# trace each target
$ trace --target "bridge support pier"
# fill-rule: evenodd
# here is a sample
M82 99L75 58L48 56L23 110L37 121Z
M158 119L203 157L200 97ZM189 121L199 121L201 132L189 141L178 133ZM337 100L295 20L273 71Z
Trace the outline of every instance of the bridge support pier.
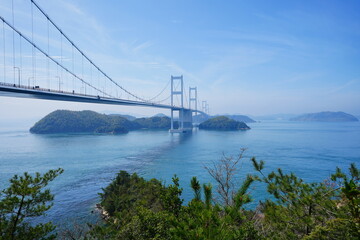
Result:
M184 109L184 103L183 99L184 91L183 81L183 77L182 75L180 76L171 76L171 106L174 107L174 96L176 95L180 95L181 103L180 109L178 110L177 110L173 108L171 110L171 127L169 131L169 132L174 133L180 133L191 132L192 130L192 112L189 108L189 110ZM178 128L174 128L174 111L179 111L178 126ZM180 86L180 89L173 88L175 87L175 82L178 82Z

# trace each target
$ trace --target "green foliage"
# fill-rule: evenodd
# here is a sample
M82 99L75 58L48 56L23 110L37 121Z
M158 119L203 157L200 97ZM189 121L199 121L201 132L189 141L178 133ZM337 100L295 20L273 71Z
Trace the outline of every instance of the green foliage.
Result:
M246 130L251 129L243 122L239 122L224 116L218 116L220 117L215 117L208 120L204 122L199 125L199 129L212 130Z
M51 208L52 204L48 203L53 200L54 196L51 194L49 189L44 189L51 181L64 171L61 168L49 171L43 175L36 173L34 177L25 172L23 176L16 175L10 179L10 186L6 189L2 190L0 196L0 239L54 239L55 235L51 234L55 228L51 223L38 224L34 226L28 223L25 219L39 217L45 214L45 212Z
M199 201L201 200L201 187L199 182L196 177L193 177L191 180L191 188L193 189L194 193L194 200Z
M224 207L217 204L213 204L212 187L210 184L203 184L203 189L197 178L193 177L190 182L194 193L194 199L186 206L182 206L182 201L180 197L182 190L179 186L179 179L174 175L173 184L165 186L158 181L154 179L147 181L139 177L135 174L130 175L122 170L116 178L104 191L101 195L102 200L101 204L110 216L105 226L97 226L93 228L92 236L96 238L105 239L256 239L260 239L252 223L250 211L245 210L243 206L251 200L247 193L254 179L250 176L242 183L238 192L234 196L234 205ZM201 195L202 189L203 190L204 201Z
M116 239L135 239L139 240L156 239L158 240L163 239L171 239L170 230L170 226L167 222L171 221L171 215L165 211L157 212L152 211L146 208L141 207L137 210L137 214L133 217L131 219L126 225L120 227L120 231L116 233Z
M253 158L252 160L254 167L262 176L261 181L267 184L267 189L274 199L267 199L261 206L264 216L264 220L262 226L268 229L263 235L275 239L341 239L354 239L360 235L359 226L359 177L358 170L353 163L350 168L351 177L350 179L338 168L331 178L334 181L339 180L337 186L328 182L314 183L306 183L292 173L286 174L280 169L265 176L262 171L263 167L263 162L258 162Z
M132 215L135 208L141 206L145 207L152 210L157 211L161 210L162 208L161 198L159 198L164 190L164 187L161 182L155 179L152 179L148 181L140 177L135 173L131 175L125 171L120 171L118 175L110 185L104 189L103 188L103 193L100 193L102 207L107 211L110 216L114 216L116 213L122 215L123 217L127 216Z
M58 110L49 114L42 119L33 126L29 132L41 134L56 133L125 133L129 130L139 129L141 127L139 125L120 116L115 115L113 116L109 116L104 114L100 114L92 111L76 111L62 110Z
M342 239L349 240L356 239L360 236L359 221L360 192L359 179L359 171L355 164L351 164L348 175L338 168L328 181L317 183L307 183L292 173L287 173L280 169L264 174L264 162L252 158L251 161L259 176L249 175L240 183L232 183L237 164L242 157L243 150L238 158L224 158L217 164L207 170L218 185L238 186L234 192L230 187L218 188L225 190L218 193L230 193L225 195L230 198L225 204L214 201L211 184L203 184L194 176L190 181L190 185L194 193L194 198L185 206L181 197L182 190L177 176L173 177L172 184L166 185L155 179L145 180L137 175L121 171L109 186L105 188L101 194L101 206L107 213L104 224L91 226L91 230L83 235L82 239L218 239L305 239L309 240L322 239ZM30 195L35 199L44 199L39 202L33 201L23 202L34 206L26 208L32 210L23 213L32 212L33 215L20 214L20 220L15 220L14 214L22 209L18 195L16 199L10 196L15 190L3 190L1 201L1 220L0 224L1 234L0 239L50 239L56 236L49 234L54 228L50 223L34 226L27 225L23 220L25 216L39 216L50 207L46 202L52 200L52 195L46 190L41 194ZM260 203L256 211L246 209L246 205L252 201L249 191L255 180L265 184L272 197ZM18 185L26 179L31 182L42 182L40 174L34 180L26 173L22 179L16 176L11 180ZM50 181L63 171L59 169L46 174L42 177ZM8 203L13 201L14 207ZM26 237L21 236L26 232Z
M128 118L118 115L109 115L101 114L91 111L80 111L58 110L49 114L35 124L30 130L30 132L40 134L63 133L106 133L117 134L126 133L129 131L143 128L150 129L170 129L170 118L166 117L139 118L132 121L127 119ZM175 129L178 125L175 121L174 125Z
M173 184L168 185L165 189L167 190L163 191L162 192L160 197L161 197L162 202L161 202L163 210L167 211L176 216L178 216L180 212L182 207L183 199L181 199L182 187L181 189L179 183L179 179L176 175L172 178Z
M171 229L173 239L261 239L254 227L254 223L252 219L253 213L243 208L246 203L251 202L247 192L253 180L250 175L241 185L239 190L232 201L234 204L226 206L222 206L218 204L212 204L212 188L210 184L204 184L203 189L205 198L202 202L200 191L200 185L197 179L194 176L191 181L191 185L194 192L194 199L186 206L184 206L180 216L173 222L173 226Z
M92 236L97 238L112 239L168 239L167 236L169 228L167 222L176 217L181 211L183 201L180 197L182 190L179 186L179 180L175 175L173 178L173 184L166 186L159 181L155 179L146 180L140 177L135 173L131 175L124 171L120 171L112 183L100 193L101 199L101 205L108 214L110 216L105 226L96 226L92 231Z
M358 240L360 235L359 236L359 232L354 231L351 220L342 218L335 218L328 221L323 225L317 225L311 233L303 238L305 240L328 240L332 239L351 240Z
M152 117L148 118L139 118L134 120L134 123L140 124L141 128L150 129L166 129L166 130L170 129L171 125L171 119L168 117ZM174 128L178 128L178 121L174 122Z
M350 177L337 168L336 173L331 176L332 181L337 181L337 185L341 191L341 200L338 205L339 210L345 214L338 216L340 222L342 219L342 224L347 231L360 236L360 179L359 170L353 162L349 169ZM340 226L335 226L338 228Z

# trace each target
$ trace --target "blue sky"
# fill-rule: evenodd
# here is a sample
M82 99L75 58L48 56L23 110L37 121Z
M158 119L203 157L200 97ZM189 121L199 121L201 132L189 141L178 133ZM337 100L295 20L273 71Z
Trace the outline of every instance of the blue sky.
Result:
M200 100L208 100L212 114L233 113L260 115L279 113L302 113L324 111L343 111L360 116L360 1L231 1L197 1L177 0L132 1L44 0L36 0L39 4L73 41L113 78L129 90L145 97L151 97L161 90L168 81L171 75L184 75L185 86L198 86ZM5 112L14 117L25 117L40 116L59 108L64 109L126 112L143 115L152 114L161 111L157 109L132 108L8 98L0 97L0 111ZM27 0L14 0L16 25L25 29L28 22ZM10 0L2 0L0 6L1 16L9 17ZM39 24L37 35L39 39L44 35Z

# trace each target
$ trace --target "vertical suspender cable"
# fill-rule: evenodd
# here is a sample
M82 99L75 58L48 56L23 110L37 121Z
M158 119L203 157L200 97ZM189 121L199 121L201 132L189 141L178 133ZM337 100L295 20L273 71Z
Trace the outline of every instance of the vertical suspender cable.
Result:
M20 34L19 37L19 48L20 62L20 68L22 71L22 38ZM19 75L21 74L20 70L19 72ZM21 77L19 76L20 81L21 79ZM23 70L22 72L24 72Z
M32 77L34 84L35 82L35 68L34 53L34 46L32 46ZM34 41L33 32L33 27L34 29L33 24L34 26L33 19L33 4L31 4L31 22L32 38L32 42Z
M84 79L84 71L83 58L84 58L82 54L82 79ZM84 88L84 93L86 96L86 86L87 85L83 84Z
M14 30L12 36L13 34L13 68L14 84L16 83L15 76L16 78L15 73L16 75L15 69L16 71L15 66L16 68L15 64L16 66L15 55L15 33ZM14 23L14 0L12 0L12 25L15 26Z
M62 61L63 55L62 42L62 32L60 32L61 34L60 36L61 40L61 52L60 61L61 65L63 65ZM61 71L60 75L59 84L59 92L60 90L61 87L60 87L62 79L63 79L63 72L61 67L60 71Z
M48 89L50 89L50 79L49 64L49 60L51 59L47 58L47 81ZM47 52L50 57L49 47L50 49L49 44L49 22L47 19Z
M74 47L72 44L72 71L74 74ZM73 92L75 90L74 81L74 75L72 78L72 84Z
M4 82L6 82L6 60L5 51L6 47L5 42L5 24L3 20L3 59L4 63L3 61L4 65Z
M90 64L90 84L93 85L93 81L92 72L92 67ZM93 90L90 88L91 93L90 94L90 95L93 94Z
M99 81L100 77L100 73L101 72L97 71L97 88L100 89L100 79ZM99 95L100 95L98 91L97 93Z

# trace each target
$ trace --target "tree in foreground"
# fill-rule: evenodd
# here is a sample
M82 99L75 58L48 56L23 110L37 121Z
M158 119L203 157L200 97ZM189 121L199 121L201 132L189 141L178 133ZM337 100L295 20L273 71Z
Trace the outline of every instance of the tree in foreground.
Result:
M0 192L0 239L8 240L21 239L53 239L56 237L53 233L55 227L51 222L47 223L42 223L35 225L30 224L26 219L42 216L52 207L52 203L50 203L54 198L49 189L44 189L48 184L50 182L56 178L59 174L63 173L63 169L60 168L55 170L51 170L44 174L36 173L34 177L26 172L21 176L16 175L10 179L10 186Z
M136 174L130 174L122 170L110 185L104 189L101 198L101 207L108 213L103 225L90 226L91 230L82 234L82 239L165 239L250 239L304 239L308 240L323 239L337 239L348 240L357 239L360 234L360 199L359 172L355 164L351 164L348 175L339 169L325 182L309 183L292 173L287 173L280 169L264 174L264 161L251 160L258 175L247 175L242 182L238 176L244 150L242 149L238 158L225 156L218 162L214 162L212 166L206 168L216 184L215 195L211 184L201 184L197 178L193 177L189 182L194 194L192 200L185 206L181 197L182 190L179 185L179 180L175 175L172 184L166 185L160 181L155 179L146 180ZM266 185L269 197L253 211L245 206L252 201L249 190L255 180Z
M252 158L253 166L261 175L260 181L264 182L267 186L267 190L273 196L260 204L261 211L264 215L264 219L261 223L262 231L263 236L273 239L344 239L356 239L360 236L359 219L360 195L359 172L354 163L350 165L350 176L345 175L338 167L336 173L332 175L330 181L326 181L317 183L307 183L302 179L292 173L286 174L280 169L273 171L266 176L263 172L264 161L259 162Z
M251 201L248 190L256 178L249 175L244 181L235 183L234 174L242 155L238 158L225 157L219 164L207 169L217 176L220 183L228 184L223 189L218 188L219 194L223 194L220 201L226 204L217 203L214 199L211 184L201 184L195 176L189 181L195 196L186 206L182 205L181 195L182 191L179 185L179 179L174 175L172 184L166 186L156 179L146 180L135 174L130 175L122 170L110 185L101 193L101 205L108 215L105 225L94 227L90 234L86 236L98 239L261 239L254 226L253 212L247 210L243 207ZM219 176L223 173L227 176ZM234 190L235 185L239 186Z

